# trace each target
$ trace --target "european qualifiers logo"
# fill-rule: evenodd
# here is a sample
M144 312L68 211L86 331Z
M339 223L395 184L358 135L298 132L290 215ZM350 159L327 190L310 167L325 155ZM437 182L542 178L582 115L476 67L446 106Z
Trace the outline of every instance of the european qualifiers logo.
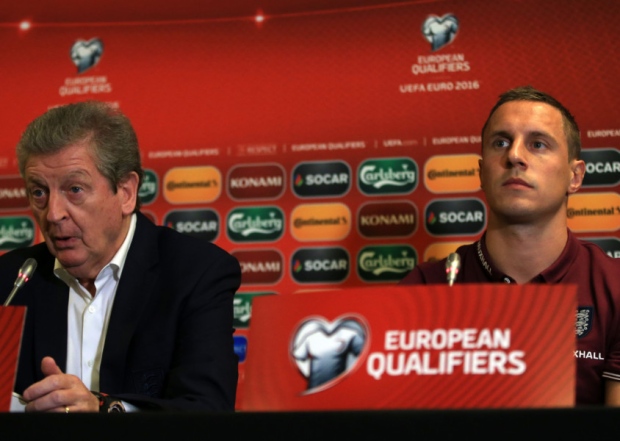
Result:
M256 285L275 284L280 280L284 272L284 261L282 255L278 250L268 249L253 249L251 250L236 250L231 253L238 261L240 265L242 276L241 283L243 286L250 285Z
M273 295L276 293L270 292L257 292L241 293L237 292L233 299L233 327L236 329L246 329L250 326L252 311L252 304L255 297L266 295Z
M342 379L355 370L359 364L370 337L367 326L361 318L352 315L340 317L331 322L323 317L314 317L305 319L293 334L290 346L290 355L293 359L300 373L306 379L306 389L304 394L316 393L334 386Z
M400 157L402 158L390 158L370 159L363 162L358 169L358 186L361 192L366 195L373 196L400 194L408 194L414 191L418 182L418 165L410 158Z
M35 235L35 229L34 222L30 217L24 216L12 216L10 217L0 217L0 250L10 250L24 247L32 245Z
M358 229L361 235L368 238L406 237L410 236L415 232L417 225L417 209L411 202L405 201L387 202L367 203L360 207L357 219Z
M227 178L227 191L231 199L239 201L244 200L269 200L276 199L282 196L286 186L286 181L285 170L279 164L257 164L253 165L242 165L233 167L229 172Z
M197 238L205 239L212 242L219 236L220 226L220 222L219 215L214 211L210 209L187 209L185 210L175 210L168 213L164 218L163 224L181 233Z
M369 246L362 248L358 254L357 261L357 271L360 278L367 282L390 282L399 281L417 265L417 253L410 245L381 245L379 246Z
M144 174L143 180L138 193L140 200L143 205L147 205L151 203L156 199L158 194L159 182L157 174L153 170L145 169Z
M345 281L349 275L350 259L348 252L344 248L336 247L317 247L315 248L302 248L295 251L291 258L291 275L294 280L299 283L337 283Z
M228 214L226 223L227 229L227 234L230 240L234 242L263 242L276 241L283 235L285 222L284 214L282 210L275 206L258 206L254 207L241 207L234 209Z
M586 172L582 185L585 187L595 187L616 186L620 181L620 151L613 148L594 148L592 149L583 149L581 152L581 158L586 162Z
M87 71L91 69L99 63L103 54L103 42L98 38L93 38L88 41L81 39L75 41L69 51L70 58L77 69L77 75L65 78L64 82L58 89L59 96L64 97L69 97L73 96L78 97L83 96L83 99L90 95L108 94L112 93L113 88L106 75L90 74L92 75L84 75Z
M474 235L481 232L484 228L486 224L486 207L480 199L474 198L463 198L461 199L442 199L433 201L428 204L425 210L425 227L429 234L436 236Z
M91 40L87 41L80 39L74 42L73 46L71 47L70 54L71 58L77 69L78 74L82 73L96 65L100 60L103 54L103 42L98 38L92 38Z
M26 188L23 179L19 176L8 176L4 177L0 177L0 210L6 210L25 209L29 207L29 203Z
M582 239L592 243L598 246L609 256L613 258L620 258L620 239L613 237L607 237L595 238L590 237Z
M453 43L460 29L459 19L454 14L446 14L442 16L428 15L421 26L421 33L423 38L430 43L430 53L416 56L416 60L411 66L411 72L417 80L417 82L400 85L399 89L401 93L440 93L473 90L479 90L482 82L478 79L461 77L450 81L451 74L472 72L472 66L464 53L438 52ZM478 136L450 136L442 139L451 142L455 141L460 144L469 144L474 143L479 144ZM436 81L423 82L423 78L436 79ZM433 138L432 144L441 139Z
M441 17L434 15L429 15L423 23L421 27L421 31L424 37L431 45L431 50L436 51L453 42L459 30L459 20L454 14L446 14Z
M321 197L339 197L344 195L349 192L351 185L351 170L348 164L343 161L318 161L314 162L306 162L296 165L292 173L292 188L293 192L296 196L304 198Z

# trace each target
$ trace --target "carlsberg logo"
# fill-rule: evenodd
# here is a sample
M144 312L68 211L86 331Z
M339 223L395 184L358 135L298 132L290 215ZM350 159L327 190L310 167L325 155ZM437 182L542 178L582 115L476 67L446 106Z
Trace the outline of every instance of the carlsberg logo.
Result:
M358 185L361 192L369 195L384 194L407 194L412 192L416 188L418 179L418 168L416 163L410 158L389 158L387 159L371 159L361 164L358 170Z
M227 220L227 234L232 241L239 242L272 241L277 240L283 234L284 228L284 215L281 209L273 206L269 207L264 207L247 207L235 209L229 213Z
M34 239L35 234L34 223L30 217L0 217L0 250L8 250L28 246L32 244Z
M158 185L158 178L155 172L151 170L144 170L144 176L143 181L140 187L138 195L142 203L146 205L154 201L157 195Z
M380 282L387 281L396 281L401 279L416 266L417 258L416 251L411 247L407 245L395 245L389 246L385 246L371 246L363 248L358 255L357 264L358 274L363 280Z

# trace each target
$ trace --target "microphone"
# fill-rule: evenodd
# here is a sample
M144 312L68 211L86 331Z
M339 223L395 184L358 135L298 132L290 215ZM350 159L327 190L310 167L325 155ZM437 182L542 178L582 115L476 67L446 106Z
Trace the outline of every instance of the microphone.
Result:
M455 281L461 265L460 258L459 254L455 253L450 253L446 261L446 271L447 279L449 286L453 285Z
M22 265L19 271L17 278L14 283L14 287L6 300L3 306L8 306L18 290L28 281L34 272L37 265L37 261L33 258L28 258Z

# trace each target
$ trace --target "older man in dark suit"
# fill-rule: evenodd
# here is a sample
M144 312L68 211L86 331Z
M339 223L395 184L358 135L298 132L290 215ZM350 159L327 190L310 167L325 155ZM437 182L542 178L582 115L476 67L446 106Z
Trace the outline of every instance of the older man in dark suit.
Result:
M25 181L31 209L46 243L12 251L0 257L0 293L8 293L21 264L30 256L39 263L34 275L12 299L12 305L26 305L27 311L15 390L26 399L25 411L85 412L157 409L234 411L237 380L237 360L233 346L233 298L241 279L239 264L231 255L208 241L201 242L168 228L155 225L139 212L138 192L143 174L136 135L128 119L120 112L102 103L89 101L54 108L37 118L27 127L16 149L20 172Z

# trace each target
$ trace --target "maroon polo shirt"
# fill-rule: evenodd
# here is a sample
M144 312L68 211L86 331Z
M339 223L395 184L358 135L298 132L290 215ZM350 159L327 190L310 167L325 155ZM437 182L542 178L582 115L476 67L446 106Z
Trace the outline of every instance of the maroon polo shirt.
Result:
M620 381L620 259L611 258L595 244L580 240L569 230L567 243L561 255L551 266L532 279L530 283L569 283L578 285L578 307L576 317L576 325L577 347L575 353L577 367L576 390L576 405L604 403L604 379ZM499 271L494 265L486 248L483 236L478 242L460 247L456 251L461 257L461 267L455 283L516 283L510 276ZM419 263L398 285L446 283L445 259L440 261Z

